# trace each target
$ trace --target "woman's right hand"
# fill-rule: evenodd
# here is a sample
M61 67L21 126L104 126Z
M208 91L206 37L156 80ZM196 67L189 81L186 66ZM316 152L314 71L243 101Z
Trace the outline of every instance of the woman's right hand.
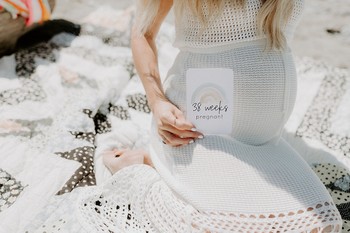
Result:
M160 99L153 103L152 108L153 115L155 119L158 129L158 133L162 139L165 144L176 147L188 144L193 143L195 139L203 138L203 135L199 132L197 132L195 127L193 124L186 120L184 114L173 104L169 100Z

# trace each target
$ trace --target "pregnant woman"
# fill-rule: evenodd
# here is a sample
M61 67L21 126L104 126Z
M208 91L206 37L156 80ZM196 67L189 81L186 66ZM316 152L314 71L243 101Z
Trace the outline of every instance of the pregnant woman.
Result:
M341 232L342 219L328 191L307 163L281 136L281 130L291 114L296 99L296 71L289 45L303 7L303 0L139 0L136 23L132 34L132 47L136 68L144 86L153 115L151 141L149 153L139 150L116 150L104 156L104 162L114 175L104 185L79 189L71 193L63 204L52 205L47 211L56 210L35 232L52 232L58 229L67 232L145 232L180 233L203 232L207 233L226 232L268 233L273 232ZM175 13L176 31L175 45L180 50L163 83L160 77L155 39L162 22L172 7ZM206 123L199 126L200 121L191 120L189 112L193 110L188 97L192 95L191 87L201 85L205 80L214 84L201 90L200 101L226 100L218 107L226 121L223 125L208 113L203 118ZM214 126L223 133L213 133L204 128Z
M167 200L158 207L153 207L160 212L158 216L163 222L171 218L167 224L172 231L187 225L188 229L180 232L341 232L341 218L327 190L304 160L281 136L282 129L293 109L296 96L296 70L289 44L303 8L303 0L194 0L190 1L178 0L142 0L139 7L138 19L133 38L133 48L135 64L144 85L153 114L153 131L150 155L155 168L176 197L182 200L187 204L181 204ZM187 111L193 111L187 106L188 74L189 69L203 69L207 72L209 68L231 69L233 75L232 92L233 114L230 125L226 125L231 133L227 135L203 135L196 130L196 126L186 118ZM162 85L157 66L157 52L155 44L155 38L162 21L173 6L175 11L176 33L175 46L181 50Z

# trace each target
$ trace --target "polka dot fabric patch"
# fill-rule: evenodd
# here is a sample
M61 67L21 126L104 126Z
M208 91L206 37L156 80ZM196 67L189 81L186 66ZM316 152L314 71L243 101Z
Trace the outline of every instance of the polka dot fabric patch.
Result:
M126 100L128 104L128 107L136 110L142 112L146 113L150 113L151 111L148 105L147 99L145 94L140 93L136 93L138 94L128 95L126 96Z
M111 124L109 120L106 115L105 115L100 112L98 112L93 118L95 125L95 129L96 133L101 134L106 133L111 131Z
M112 104L109 109L111 115L115 116L121 119L122 120L129 120L131 119L130 114L128 110L129 109L123 106L119 105L114 106Z
M343 223L342 231L343 233L348 232L350 232L350 221L348 220L344 220Z
M92 144L94 144L95 138L95 133L93 132L71 132L71 134L75 136L75 138L87 141Z
M339 205L343 203L347 203L349 202L350 204L350 193L345 192L338 190L333 190L332 192L331 190L331 195L333 199L335 204Z
M0 168L0 212L1 212L8 208L15 202L17 198L23 190L24 188L21 183L22 182L19 182L7 172Z
M320 179L327 188L330 193L334 202L342 217L343 221L343 232L350 232L350 175L345 168L329 163L324 164L316 164L312 167L313 171L317 174Z
M313 170L318 176L322 182L326 185L329 185L333 183L338 179L343 177L346 173L346 169L340 167L333 164L327 163L329 164L318 164L314 165Z
M87 115L88 115L89 118L93 118L93 111L92 111L89 109L83 109L83 113Z
M61 156L63 158L76 161L81 163L81 165L63 187L56 195L61 195L65 193L71 192L74 188L79 187L83 187L87 186L96 185L96 182L94 170L94 161L93 161L95 149L94 147L82 147L66 152L57 152L56 154Z

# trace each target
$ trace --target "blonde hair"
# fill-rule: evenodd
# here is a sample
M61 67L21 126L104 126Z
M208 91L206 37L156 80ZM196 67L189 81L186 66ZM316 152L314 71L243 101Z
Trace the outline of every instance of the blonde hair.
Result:
M283 30L287 23L292 13L294 4L294 0L262 0L262 5L257 16L257 28L259 34L265 34L269 40L268 47L271 49L275 49L280 50L286 48L286 38L283 32ZM174 5L175 14L179 17L184 7L190 8L195 15L200 19L204 26L206 26L210 20L211 17L216 17L219 12L221 11L223 0L206 0L208 7L208 12L203 12L202 4L203 0L174 0L175 4ZM145 34L154 21L159 9L160 3L161 0L138 0L137 11L137 29L140 33ZM246 0L236 0L232 0L233 4L236 1L243 7L244 7Z

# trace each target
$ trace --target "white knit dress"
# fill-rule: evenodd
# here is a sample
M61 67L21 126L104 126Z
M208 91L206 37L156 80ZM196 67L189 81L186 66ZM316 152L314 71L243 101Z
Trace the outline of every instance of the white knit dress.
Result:
M164 83L165 95L186 114L186 85L185 72L190 68L228 68L234 71L233 99L234 103L234 115L232 121L232 134L228 136L207 136L189 145L175 148L163 144L153 124L150 152L156 170L146 165L135 165L122 169L102 186L74 190L62 203L55 201L43 216L53 211L50 218L27 232L51 232L59 227L67 232L232 232L308 232L316 228L320 230L327 228L328 232L340 232L342 223L341 217L327 190L310 167L302 158L279 134L292 111L296 96L296 73L293 58L289 48L285 52L265 51L266 37L257 35L256 16L261 4L259 0L247 0L243 10L231 0L224 0L225 4L222 15L210 23L208 28L203 31L200 23L189 10L184 12L182 17L176 19L176 45L180 51ZM286 38L290 41L302 10L303 0L295 0L293 14L285 30Z
M281 136L281 132L294 107L297 89L295 64L289 47L284 52L265 50L266 36L257 34L256 17L261 5L261 0L247 0L244 8L234 1L226 0L222 14L210 22L207 28L203 30L200 21L188 10L183 13L182 17L176 19L176 37L175 44L180 51L163 84L166 95L186 116L186 71L191 68L227 68L233 70L233 110L232 131L229 137L209 135L186 146L175 148L163 144L154 125L151 156L157 170L172 190L198 210L207 213L216 213L209 222L222 220L218 227L218 232L300 232L329 225L338 225L337 231L340 231L341 221L340 216L327 190L307 163L302 158ZM293 13L284 31L288 42L290 42L303 9L304 0L295 0ZM202 225L204 221L198 220L195 225ZM204 3L204 11L208 10Z

